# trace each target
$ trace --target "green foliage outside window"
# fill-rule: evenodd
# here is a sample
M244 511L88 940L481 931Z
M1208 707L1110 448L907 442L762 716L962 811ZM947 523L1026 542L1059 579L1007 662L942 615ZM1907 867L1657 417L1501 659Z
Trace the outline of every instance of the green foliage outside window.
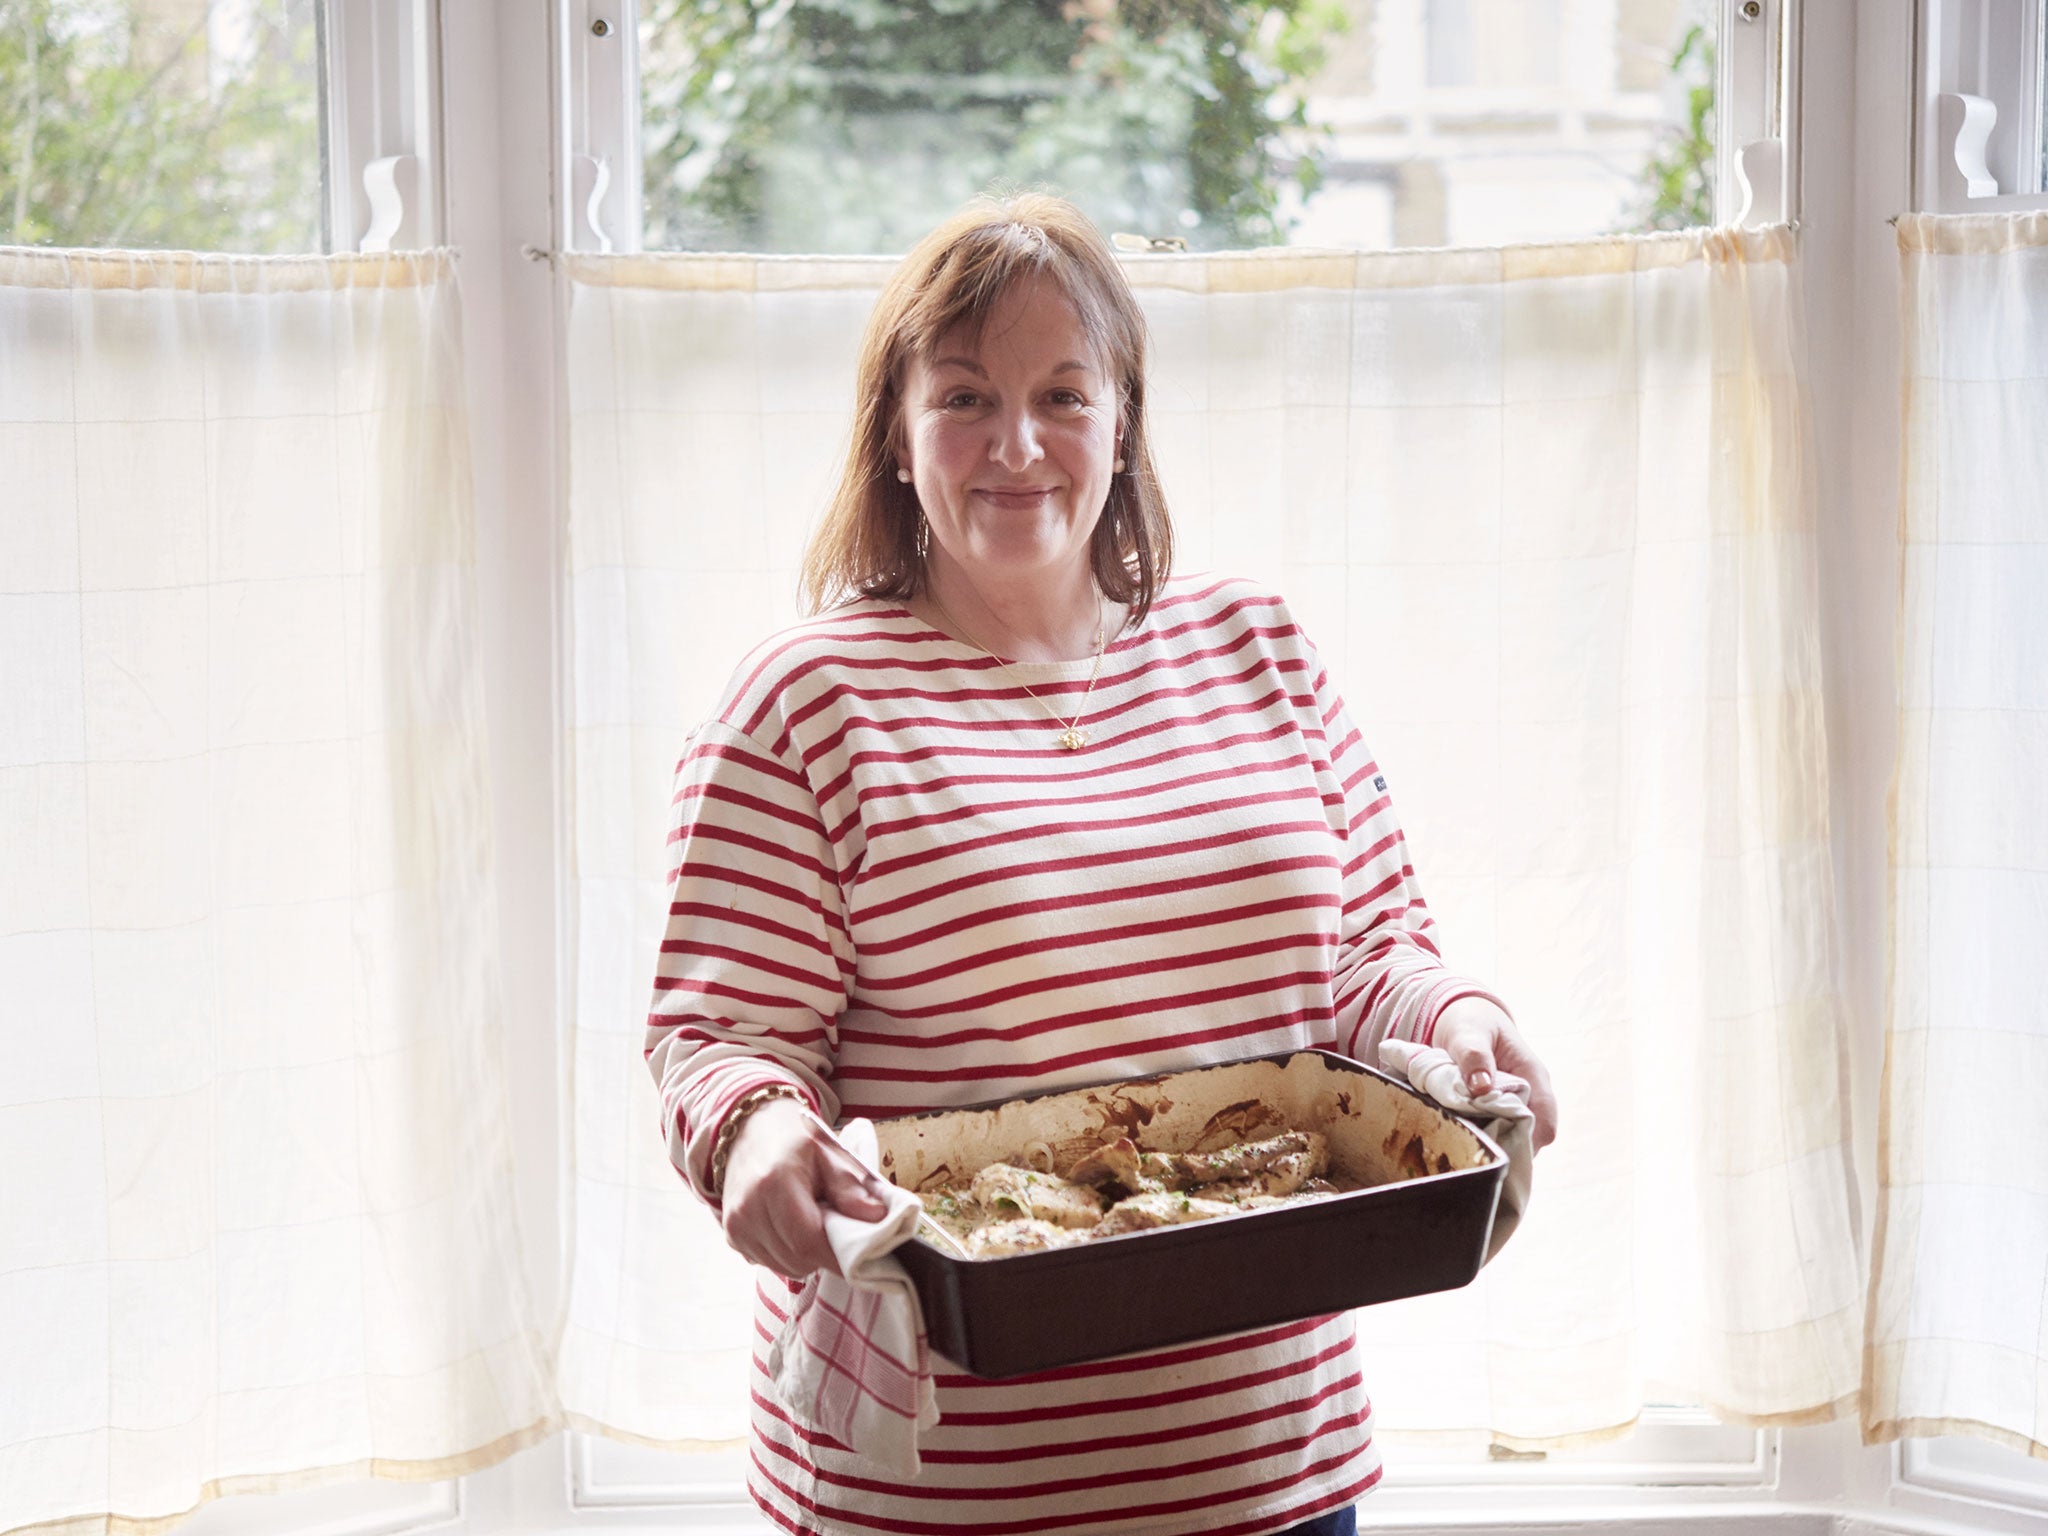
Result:
M0 243L175 248L271 253L316 251L324 248L317 0L259 0L231 5L175 0L0 0Z
M1105 228L1186 239L1194 249L1269 244L1285 239L1282 184L1313 188L1318 174L1300 92L1345 16L1340 0L644 0L640 14L645 244L656 248L842 252L898 252L970 197L991 190L1045 185L1070 195Z
M1716 47L1712 27L1697 24L1686 31L1669 65L1674 85L1683 92L1686 119L1648 161L1638 181L1640 215L1629 227L1640 230L1674 230L1715 223L1715 129Z

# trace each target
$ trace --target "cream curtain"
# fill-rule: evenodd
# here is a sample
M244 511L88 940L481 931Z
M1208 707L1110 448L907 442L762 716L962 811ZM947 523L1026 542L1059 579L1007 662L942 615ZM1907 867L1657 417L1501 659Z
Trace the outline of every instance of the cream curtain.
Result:
M1865 1438L1969 1433L2048 1458L2048 1162L2040 1136L2048 1077L2048 652L2040 615L2048 609L2048 213L2016 216L1908 217L1899 222L1905 309L1905 457L1899 652L1899 741L1893 792L1890 1009L1881 1119L1881 1188L1866 1363Z
M1493 980L1557 1072L1564 1135L1542 1158L1531 1217L1486 1277L1463 1293L1376 1309L1361 1318L1380 1423L1551 1444L1617 1430L1651 1400L1702 1403L1740 1422L1796 1422L1840 1413L1856 1392L1861 1312L1831 959L1830 859L1795 241L1781 228L1482 252L1135 258L1128 266L1151 318L1161 464L1189 568L1265 577L1290 597L1326 653L1389 778L1456 968ZM674 760L742 652L795 614L793 568L844 442L856 337L888 262L660 257L569 262L570 564L577 1111L574 1278L561 1367L564 1402L579 1426L670 1445L739 1435L748 1335L740 1270L666 1162L640 1041L662 909L662 840Z
M443 1478L488 1464L554 1427L551 1373L529 1312L511 1203L505 1079L496 1041L495 916L482 763L469 482L455 278L446 255L290 260L40 252L0 250L0 1168L0 1530L146 1532L215 1495L358 1477Z

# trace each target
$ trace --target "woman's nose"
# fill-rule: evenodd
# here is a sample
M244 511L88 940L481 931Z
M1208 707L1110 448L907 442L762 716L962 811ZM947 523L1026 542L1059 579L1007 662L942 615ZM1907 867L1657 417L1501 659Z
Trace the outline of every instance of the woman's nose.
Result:
M991 457L1004 468L1014 472L1027 467L1042 456L1038 425L1029 410L1003 412L996 423L996 432L991 447Z

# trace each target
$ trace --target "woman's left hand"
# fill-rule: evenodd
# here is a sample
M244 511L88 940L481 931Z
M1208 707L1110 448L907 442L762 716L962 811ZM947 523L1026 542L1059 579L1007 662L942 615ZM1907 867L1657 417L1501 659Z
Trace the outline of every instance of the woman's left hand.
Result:
M1496 1071L1522 1077L1530 1086L1528 1102L1536 1118L1531 1143L1539 1150L1556 1138L1557 1104L1549 1073L1521 1035L1513 1022L1499 1006L1484 997L1469 996L1456 999L1439 1014L1432 1035L1432 1043L1456 1061L1468 1089L1476 1097L1492 1090Z

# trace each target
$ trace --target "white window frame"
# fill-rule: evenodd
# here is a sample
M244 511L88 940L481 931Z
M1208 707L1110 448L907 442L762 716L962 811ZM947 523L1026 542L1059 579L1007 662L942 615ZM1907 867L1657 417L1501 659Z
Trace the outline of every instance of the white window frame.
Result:
M551 0L563 131L557 154L558 198L554 235L557 250L638 253L642 248L642 221L637 0ZM1718 9L1716 203L1718 223L1754 226L1798 218L1797 82L1801 0L1714 0ZM1413 97L1434 111L1453 110L1470 91L1427 86L1421 78L1423 10L1419 0L1381 0L1388 14L1378 23L1397 32L1403 60L1412 55L1417 74ZM1528 91L1529 109L1555 110L1570 96L1570 59L1557 85ZM1562 0L1560 16L1568 41L1583 33L1591 0Z
M1720 0L1715 123L1717 172L1716 204L1721 222L1754 228L1799 217L1798 187L1797 96L1799 45L1803 29L1799 0Z
M1378 1499L1417 1511L1440 1510L1445 1493L1470 1496L1505 1514L1533 1499L1615 1510L1638 1509L1645 1493L1721 1502L1768 1498L1777 1487L1782 1437L1776 1430L1732 1430L1700 1412L1651 1408L1628 1438L1591 1452L1508 1460L1427 1459L1412 1473L1394 1475ZM637 0L550 0L550 26L560 127L554 160L558 195L553 219L556 250L634 254L641 249ZM1718 0L1723 40L1717 63L1718 207L1723 223L1765 224L1793 216L1797 178L1785 170L1794 136L1800 0L1759 0L1755 18L1743 16L1744 0ZM625 1518L644 1512L691 1531L769 1530L754 1514L730 1453L663 1457L572 1431L563 1450L568 1509L579 1517ZM1565 0L1560 14L1568 25L1581 20L1588 0Z
M441 0L320 0L327 60L325 141L328 157L328 226L333 250L380 251L442 244L447 223L444 180L439 171L443 134L441 122Z
M445 198L437 170L440 127L440 0L315 0L314 15L322 44L320 149L323 159L322 249L329 251L406 249L439 244L446 226Z
M1695 1411L1650 1409L1629 1439L1554 1458L1471 1462L1432 1459L1422 1436L1382 1435L1390 1472L1372 1500L1373 1524L1439 1517L1451 1498L1463 1516L1527 1522L1534 1507L1557 1504L1618 1519L1624 1510L1640 1518L1647 1497L1669 1501L1672 1508L1725 1507L1732 1512L1774 1498L1778 1489L1781 1436L1777 1431L1734 1429ZM579 1517L613 1520L650 1516L691 1532L764 1532L774 1529L755 1513L744 1491L745 1449L713 1448L697 1456L677 1455L573 1433L568 1450L569 1504Z
M1947 214L2048 209L2048 188L2042 185L2044 117L2043 48L2048 32L2048 0L1920 0L1917 13L1914 118L1914 206L1922 211Z
M563 120L557 175L565 195L558 200L556 238L560 249L597 252L638 252L642 247L642 217L637 0L553 0Z
M2037 1529L2048 1527L2048 1464L1988 1442L1958 1435L1936 1438L1906 1438L1893 1447L1893 1487L1895 1502L1910 1508L1960 1508L2020 1516Z
M177 1528L181 1536L351 1536L459 1536L464 1531L467 1512L464 1478L423 1484L368 1480L261 1495L221 1498L204 1505Z

